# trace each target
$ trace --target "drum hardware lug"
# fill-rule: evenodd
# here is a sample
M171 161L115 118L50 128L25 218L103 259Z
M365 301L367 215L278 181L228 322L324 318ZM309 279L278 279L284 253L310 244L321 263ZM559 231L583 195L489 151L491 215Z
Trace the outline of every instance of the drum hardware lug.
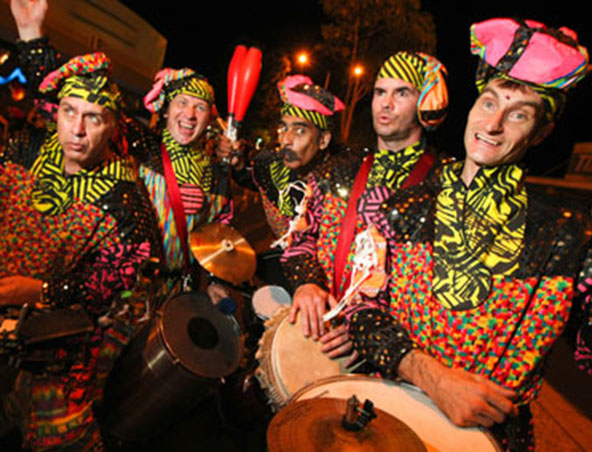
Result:
M359 407L359 401L355 395L354 395L347 401L346 412L342 419L342 426L349 431L360 431L373 419L377 417L376 413L374 411L374 406L372 401L366 400L362 408Z
M187 273L184 273L182 277L182 291L185 292L190 292L191 290L191 283L192 279L191 274Z

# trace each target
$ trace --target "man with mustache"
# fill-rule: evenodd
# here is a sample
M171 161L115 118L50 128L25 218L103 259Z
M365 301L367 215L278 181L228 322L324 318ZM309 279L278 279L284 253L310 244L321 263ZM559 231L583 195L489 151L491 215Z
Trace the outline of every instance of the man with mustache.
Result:
M283 102L278 130L278 143L281 150L266 150L256 155L251 165L247 167L244 162L235 157L231 157L234 180L243 186L260 192L262 201L268 224L278 240L274 244L278 249L263 253L258 258L258 272L266 282L272 282L287 285L281 273L279 258L282 249L288 245L291 233L302 216L307 199L306 194L306 182L311 172L317 172L326 167L331 159L329 150L332 134L330 130L334 114L343 109L343 104L338 98L318 85L314 85L309 77L301 75L292 75L278 83L279 94ZM230 156L230 146L225 146L226 152L220 146L218 154L222 159Z
M347 289L350 271L354 257L353 240L338 246L349 223L350 238L367 228L365 211L376 209L389 193L408 183L418 183L426 176L436 159L427 149L424 131L437 127L445 118L448 101L445 79L447 71L438 60L426 54L401 51L388 58L379 70L375 83L372 104L373 125L377 136L377 150L362 162L358 159L342 159L333 162L329 171L311 178L311 201L308 206L308 225L294 234L292 246L283 254L284 265L295 289L290 317L295 322L298 311L302 317L303 334L322 341L324 350L331 358L351 351L351 344L347 340L346 329L343 325L326 334L322 317L330 307L334 307ZM351 200L357 181L361 181L359 193L379 186L383 189L376 198L363 204ZM336 269L339 264L344 271L337 273ZM358 169L366 167L366 175L362 178L363 171Z
M578 44L576 34L568 28L549 29L539 22L499 18L474 24L471 29L471 52L480 57L476 80L479 95L468 115L464 138L466 161L445 165L424 184L396 192L370 219L388 241L390 268L387 307L358 310L351 318L349 334L356 351L388 378L401 378L421 388L456 425L488 427L504 450L533 450L533 425L529 405L541 389L543 369L549 351L565 327L571 314L580 324L576 354L582 368L592 374L592 307L589 296L592 284L590 256L582 267L592 230L589 217L565 201L532 191L524 182L525 171L520 163L529 147L539 144L551 131L566 102L566 92L590 71L587 49ZM577 290L589 295L575 297Z

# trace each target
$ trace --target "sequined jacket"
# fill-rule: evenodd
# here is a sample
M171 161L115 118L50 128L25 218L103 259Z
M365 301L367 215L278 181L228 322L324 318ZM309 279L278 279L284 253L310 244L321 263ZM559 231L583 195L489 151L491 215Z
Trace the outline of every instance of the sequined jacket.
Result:
M291 184L301 182L303 187L308 180L311 172L319 173L326 170L332 157L329 151L322 151L304 168L298 171L289 169L283 164L283 160L278 151L274 150L265 150L256 155L251 164L239 171L232 171L233 178L239 185L254 191L259 191L267 221L276 238L282 237L288 232L290 220L296 215L295 209L304 197L304 193L300 190L291 188Z
M590 302L581 291L587 291L591 280L590 259L585 257L591 230L590 219L577 210L566 206L562 200L551 201L548 197L528 189L523 248L518 257L518 267L510 276L492 274L489 298L474 308L457 310L445 308L433 294L436 200L441 190L441 179L436 173L427 183L396 192L369 220L375 223L388 241L390 269L388 319L375 309L357 312L352 319L350 334L356 348L387 377L396 378L399 362L410 349L419 348L449 367L459 368L482 375L495 382L516 391L519 405L523 406L520 417L494 427L494 433L505 448L516 450L528 447L532 440L528 403L535 398L541 387L544 361L553 344L566 326L570 313L581 319L580 341L577 353L590 369L590 347L591 341ZM579 295L575 296L578 278L581 282Z
M162 135L154 133L138 122L125 116L120 122L122 136L127 152L140 163L139 174L145 184L154 208L162 238L167 265L171 269L180 269L183 264L182 248L178 234L164 176L161 148L163 141ZM194 147L190 150L207 164L203 179L208 181L207 187L200 187L193 184L179 184L189 232L204 223L215 222L230 223L233 212L229 179L225 171L218 165L213 163L202 147ZM19 59L24 70L29 84L35 96L41 96L35 89L49 72L59 66L62 57L54 47L50 45L47 37L18 43ZM190 259L193 263L193 255Z
M72 205L63 212L54 215L41 213L35 208L31 199L31 192L40 186L39 177L30 171L39 157L39 147L52 133L37 129L26 129L11 138L4 153L0 158L1 191L0 196L2 207L0 215L2 229L0 236L3 257L0 263L1 275L27 275L42 279L46 282L43 295L45 303L58 306L84 302L92 313L103 313L118 292L131 287L135 280L135 271L138 265L149 257L163 257L150 202L144 188L138 180L118 180L110 190L90 202L86 202L75 197Z
M162 248L151 204L144 187L137 179L132 163L117 156L97 168L82 171L72 176L66 176L60 163L61 150L55 133L26 130L11 138L5 152L0 158L0 277L19 275L43 280L41 304L31 315L42 315L48 311L85 310L92 322L91 332L27 347L22 358L22 368L11 392L6 399L12 408L10 412L21 429L24 443L36 450L76 443L75 449L85 450L81 442L88 441L95 449L100 447L97 424L93 421L92 404L101 398L106 379L116 359L133 336L143 317L147 317L146 300L135 300L126 296L136 283L138 268L151 257L162 259ZM0 314L10 315L10 309Z
M285 271L294 289L306 283L313 283L326 290L333 285L333 260L342 223L353 183L367 151L360 151L341 155L332 162L330 168L320 175L313 175L310 182L312 194L307 210L308 228L294 235L293 245L286 250L283 256ZM368 215L379 208L382 202L401 185L426 149L426 143L422 141L395 153L384 150L375 152L375 158L367 181L365 193L370 192L373 187L383 187L384 191L376 192L379 196L362 196L357 203L357 221L355 233L360 232L368 226ZM352 249L349 254L346 269L351 268L354 253Z

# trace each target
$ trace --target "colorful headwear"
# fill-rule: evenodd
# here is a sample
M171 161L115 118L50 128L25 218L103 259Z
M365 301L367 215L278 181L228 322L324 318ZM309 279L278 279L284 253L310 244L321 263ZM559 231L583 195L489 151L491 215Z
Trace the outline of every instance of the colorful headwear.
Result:
M214 90L205 77L188 68L178 69L165 68L158 72L155 77L152 89L148 92L144 98L144 105L150 112L155 113L161 110L163 106L173 100L178 94L186 94L203 100L209 104L215 112L215 99Z
M476 78L476 84L480 93L492 78L503 78L529 86L542 97L546 111L545 118L550 122L561 113L566 99L565 91L574 86L590 71L589 59L587 49L577 43L577 34L565 26L558 29L547 28L543 23L530 20L520 21L508 18L495 18L471 25L471 52L480 57Z
M434 57L421 52L412 53L404 51L400 51L388 58L378 71L377 79L389 78L400 79L412 84L419 90L420 94L417 104L417 111L418 119L422 126L428 130L432 130L438 127L446 117L448 105L448 92L446 83L447 71L444 65Z
M39 86L39 92L47 94L56 93L58 99L65 97L75 97L105 107L117 113L122 107L122 100L120 92L117 86L110 78L110 61L104 53L99 52L75 57L59 68L46 76Z
M309 77L302 75L293 75L286 78L278 83L278 88L281 98L284 103L281 110L281 114L303 118L311 122L322 130L327 130L330 126L332 116L337 112L344 109L344 105L341 100L331 93L319 86L314 84Z

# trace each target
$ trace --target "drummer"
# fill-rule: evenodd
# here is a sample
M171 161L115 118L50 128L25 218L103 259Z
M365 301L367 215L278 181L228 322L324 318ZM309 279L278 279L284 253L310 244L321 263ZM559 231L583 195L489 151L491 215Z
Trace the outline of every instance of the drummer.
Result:
M291 75L278 83L279 94L283 103L278 130L279 151L269 149L257 154L248 167L244 158L230 157L231 146L227 145L218 147L218 155L222 158L230 158L233 179L243 187L260 192L262 201L268 224L277 239L272 245L273 249L258 256L257 274L267 283L289 287L288 281L284 277L279 259L283 249L288 246L291 232L298 222L306 205L306 181L312 172L317 173L328 167L332 154L331 144L333 123L335 114L344 108L343 103L334 95L314 83L309 77L302 75Z
M342 271L334 281L334 272L338 264L347 270L354 260L353 241L344 245L344 253L339 253L338 245L344 224L351 223L356 234L369 226L364 209L374 210L388 194L406 183L417 183L424 179L437 159L428 148L425 131L433 130L445 119L448 101L446 82L446 69L436 58L425 54L401 51L388 58L379 70L374 86L372 105L373 126L377 136L377 146L373 154L367 156L366 165L370 164L369 173L361 183L362 195L374 187L381 187L378 197L354 204L350 199L357 174L361 175L362 159L351 156L333 162L329 171L311 178L312 200L308 207L308 226L302 232L294 234L292 245L286 251L283 258L286 271L295 290L290 317L294 322L299 311L302 318L303 333L316 339L322 337L325 351L332 357L351 351L345 328L338 328L326 335L322 317L346 291L348 271ZM347 219L346 209L351 203L355 209Z
M25 304L42 312L73 307L86 311L92 321L92 333L52 342L53 347L37 349L33 359L30 355L24 357L13 390L3 401L0 424L9 419L21 429L25 446L34 450L63 449L74 450L102 450L102 441L92 406L102 398L103 385L115 359L132 336L136 322L145 312L117 303L119 293L133 286L138 266L151 256L161 256L161 246L150 200L138 184L133 161L125 156L114 140L121 106L121 97L118 87L110 78L110 62L102 52L74 58L44 79L40 89L59 103L56 128L28 130L12 138L0 162L0 250L0 306L18 311Z
M144 181L156 210L164 245L167 264L171 270L179 270L186 278L195 274L195 261L188 248L188 234L202 224L214 222L228 224L232 218L232 203L228 178L219 165L214 163L204 148L203 134L206 128L216 114L214 89L204 77L187 68L178 70L166 68L156 74L153 88L143 99L148 110L158 115L159 126L162 130L161 136L140 138L138 149L147 151L146 155L140 155L140 176ZM209 284L208 293L214 302L228 296L227 290L220 284ZM187 286L197 288L198 280L193 280ZM178 205L175 199L181 200Z
M392 268L388 293L391 305L384 309L359 310L351 319L350 336L357 351L387 378L402 378L421 388L457 426L487 426L505 450L533 450L532 418L528 403L535 399L542 385L542 371L547 354L564 328L571 312L584 317L577 352L584 368L591 374L592 321L591 299L573 295L576 289L589 292L592 269L588 265L581 271L579 288L576 283L592 230L589 215L565 206L565 201L537 194L524 185L524 170L520 163L529 148L541 142L551 131L565 104L566 93L590 71L587 50L578 44L576 34L567 28L549 29L539 22L497 18L471 26L471 52L480 57L476 80L479 96L469 113L464 138L466 161L446 165L422 186L397 192L373 220L389 240Z

